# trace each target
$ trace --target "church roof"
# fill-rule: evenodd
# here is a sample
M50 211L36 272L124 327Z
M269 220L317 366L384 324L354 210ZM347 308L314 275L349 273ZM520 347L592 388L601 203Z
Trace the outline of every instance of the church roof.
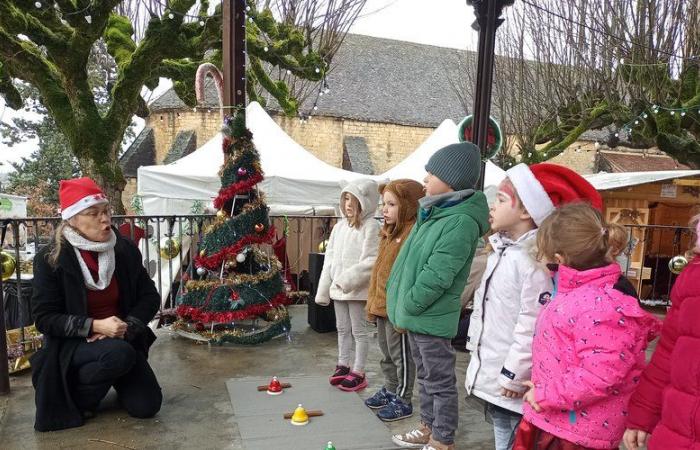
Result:
M459 73L466 56L476 58L475 53L466 51L366 36L348 34L334 57L332 68L326 78L331 92L320 97L313 115L336 117L365 121L431 127L436 127L447 118L457 121L464 117L466 111L452 85L464 80L464 76ZM151 112L187 108L171 88L149 106ZM218 107L218 99L213 83L207 83L205 90L205 107ZM299 110L303 113L310 111L316 96L312 95ZM269 110L275 111L274 102L270 101Z

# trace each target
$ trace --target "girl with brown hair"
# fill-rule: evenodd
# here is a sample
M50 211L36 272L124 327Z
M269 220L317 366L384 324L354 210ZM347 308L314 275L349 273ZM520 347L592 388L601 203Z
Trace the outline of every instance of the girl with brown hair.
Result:
M366 309L369 321L376 324L378 341L383 357L380 363L384 377L384 386L364 402L369 408L378 409L378 417L384 421L395 421L412 416L412 406L411 401L415 376L415 365L412 358L406 333L397 331L387 318L386 303L386 284L394 262L405 240L415 223L418 209L418 200L424 196L423 185L413 180L400 178L380 187L378 192L382 195L384 224L381 231L378 255L372 273Z

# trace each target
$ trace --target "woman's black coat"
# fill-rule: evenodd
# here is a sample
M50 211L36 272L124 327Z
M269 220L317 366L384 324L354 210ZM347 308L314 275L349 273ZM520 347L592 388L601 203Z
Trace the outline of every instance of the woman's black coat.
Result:
M33 371L32 381L36 391L35 399L36 409L35 429L39 431L49 431L81 426L83 422L82 415L71 398L68 382L68 370L72 356L78 343L84 342L90 331L91 322L87 315L87 290L74 249L68 242L64 243L55 269L46 261L52 245L44 247L34 258L32 310L37 329L44 335L44 346L31 360ZM147 354L148 349L155 339L155 335L145 324L152 320L159 307L160 297L142 262L139 250L115 230L117 237L115 248L115 273L119 287L119 299L120 317L130 323L138 323L136 336L130 341L134 348Z

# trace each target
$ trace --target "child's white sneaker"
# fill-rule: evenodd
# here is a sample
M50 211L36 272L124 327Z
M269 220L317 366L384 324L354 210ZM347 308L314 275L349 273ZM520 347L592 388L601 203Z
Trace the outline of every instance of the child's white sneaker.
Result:
M430 428L422 422L419 427L403 434L397 434L392 436L392 441L397 445L404 448L423 448L430 442L431 434Z

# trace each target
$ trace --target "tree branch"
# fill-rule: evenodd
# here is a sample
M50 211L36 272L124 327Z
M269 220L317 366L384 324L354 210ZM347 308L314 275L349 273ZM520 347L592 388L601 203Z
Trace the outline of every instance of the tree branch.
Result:
M22 79L34 85L41 93L44 104L51 112L57 123L70 123L74 118L74 113L67 95L62 86L61 77L56 68L45 58L39 52L34 44L20 41L7 33L4 29L0 28L0 59L4 68L11 77Z

